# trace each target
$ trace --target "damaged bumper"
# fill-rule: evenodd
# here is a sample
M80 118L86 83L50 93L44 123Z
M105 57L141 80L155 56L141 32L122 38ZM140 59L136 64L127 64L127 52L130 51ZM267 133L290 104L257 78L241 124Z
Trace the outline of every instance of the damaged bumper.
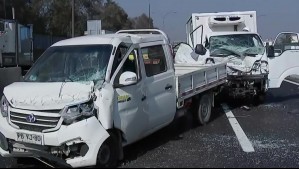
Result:
M240 81L251 80L255 80L268 79L268 74L258 74L256 75L230 75L228 76L228 80Z
M96 165L98 151L103 143L109 136L108 132L102 127L98 120L94 117L84 120L68 126L61 126L59 130L54 132L48 133L43 133L33 132L25 130L21 130L14 128L9 124L7 119L0 116L0 152L1 156L6 157L32 157L44 159L48 161L53 162L57 164L75 168L80 167L92 166ZM42 144L39 145L35 144L26 143L18 140L18 133L23 133L27 135L36 135L41 136L42 140Z

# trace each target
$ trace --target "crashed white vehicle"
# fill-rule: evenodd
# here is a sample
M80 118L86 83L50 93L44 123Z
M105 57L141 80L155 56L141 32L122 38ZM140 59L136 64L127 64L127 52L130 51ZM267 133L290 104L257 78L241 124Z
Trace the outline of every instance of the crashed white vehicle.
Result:
M4 157L33 157L48 163L74 167L97 166L104 167L115 166L118 160L123 159L123 147L133 143L147 136L171 123L176 118L187 112L191 105L197 110L194 115L199 123L204 124L209 121L215 93L219 87L225 83L227 77L225 64L216 64L212 66L196 66L174 65L167 36L159 30L132 30L130 31L121 31L116 34L108 35L80 37L59 42L50 47L39 59L25 77L23 82L19 82L5 87L3 97L1 101L0 128L0 154ZM129 34L137 32L141 35ZM152 31L156 34L146 34Z
M228 68L228 80L227 87L229 95L233 97L242 98L253 97L263 102L265 94L268 89L268 85L267 84L269 71L267 54L266 49L260 37L257 33L256 11L246 11L244 12L230 12L208 13L193 13L187 24L187 43L194 48L198 47L200 52L199 60L202 58L212 58L216 60L212 62L217 62L221 61L228 62L227 66ZM193 64L198 62L196 59Z

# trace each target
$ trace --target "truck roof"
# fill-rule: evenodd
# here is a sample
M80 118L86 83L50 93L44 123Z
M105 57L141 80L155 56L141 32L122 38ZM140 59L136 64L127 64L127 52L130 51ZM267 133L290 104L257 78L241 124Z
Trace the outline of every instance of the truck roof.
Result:
M249 32L243 31L245 32L213 32L209 34L209 37L214 36L229 35L240 35L245 34L243 35L248 34L258 34L253 32Z
M101 35L85 36L73 38L65 40L58 42L51 46L67 46L84 45L88 45L107 44L118 45L122 42L127 43L132 43L136 44L143 43L152 42L163 41L167 41L163 35L157 34L131 34L124 33L120 34L113 34Z
M193 13L192 16L223 16L238 15L256 15L256 11L234 11L232 12L223 12L207 13Z

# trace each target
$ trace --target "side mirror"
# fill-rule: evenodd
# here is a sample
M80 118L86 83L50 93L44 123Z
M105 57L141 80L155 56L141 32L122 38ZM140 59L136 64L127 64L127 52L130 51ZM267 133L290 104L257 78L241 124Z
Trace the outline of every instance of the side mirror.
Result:
M275 51L274 46L269 46L267 51L268 53L268 57L271 58L275 57Z
M196 44L195 53L201 55L205 55L207 51L205 47L201 44L198 44L197 46Z
M275 57L279 56L283 53L281 49L275 49L274 51Z
M137 77L136 73L130 72L123 72L125 73L121 74L119 81L119 84L122 85L126 86L131 85L137 83Z

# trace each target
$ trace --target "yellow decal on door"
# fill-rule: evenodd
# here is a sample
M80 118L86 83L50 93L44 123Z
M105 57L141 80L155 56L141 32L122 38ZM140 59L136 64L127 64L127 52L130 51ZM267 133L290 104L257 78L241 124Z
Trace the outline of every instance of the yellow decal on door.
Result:
M122 103L131 101L131 97L128 95L121 95L123 96L118 96L118 103Z

